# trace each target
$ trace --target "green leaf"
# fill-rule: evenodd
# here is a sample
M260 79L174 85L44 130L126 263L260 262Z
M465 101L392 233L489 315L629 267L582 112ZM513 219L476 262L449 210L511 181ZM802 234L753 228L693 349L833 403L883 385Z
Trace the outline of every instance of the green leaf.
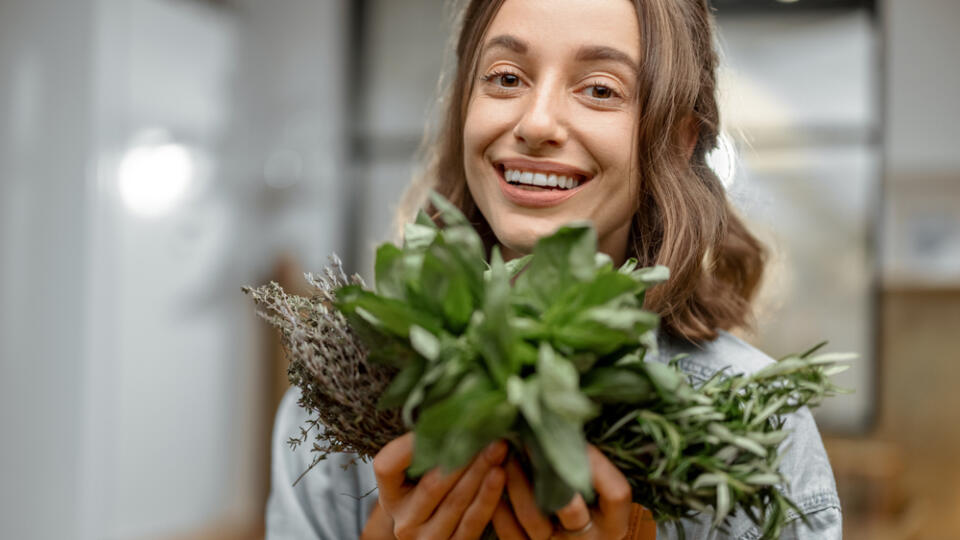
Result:
M548 408L543 408L540 425L530 425L539 442L547 461L555 472L564 482L589 500L593 495L589 463L586 451L586 444L581 423L557 414Z
M421 294L430 310L445 321L445 325L451 332L460 333L468 322L482 293L482 257L471 261L463 257L462 247L449 243L448 230L443 230L425 252L417 287L423 290Z
M686 384L685 376L676 369L663 363L653 361L644 363L643 367L649 377L656 387L662 397L668 400L675 398L675 394L680 387Z
M641 282L647 286L652 286L668 280L670 276L670 271L668 267L661 265L650 267L645 267L631 271L630 274L633 278Z
M431 228L437 229L436 224L423 209L419 209L416 215L414 222L415 224Z
M637 282L629 276L612 272L603 272L590 281L573 284L560 294L555 294L555 299L543 316L547 324L558 325L569 323L581 316L584 310L602 306L626 295L633 296L639 289Z
M548 515L555 513L571 502L577 491L564 481L562 477L556 472L548 459L542 446L536 437L527 432L523 432L522 440L530 458L534 496L541 511Z
M731 508L731 498L730 489L727 483L724 482L716 485L717 495L715 511L715 516L713 522L713 526L718 526L730 512Z
M635 270L639 264L639 262L636 258L632 257L626 260L618 269L617 271L625 274L629 274Z
M387 297L397 299L404 299L405 295L404 279L403 250L390 243L384 243L377 249L375 263L375 279L377 293Z
M491 442L506 435L516 418L517 408L507 400L504 392L493 388L489 380L481 377L472 376L465 379L452 396L422 411L416 423L414 441L414 453L408 474L416 477L437 466L449 471L467 464L472 458Z
M573 323L555 328L552 333L554 343L559 346L564 346L576 350L590 350L599 355L604 355L614 352L629 343L634 342L629 332L613 329L597 321L584 321L580 323Z
M416 223L407 223L404 227L404 249L424 249L433 241L437 233L437 228L434 226L428 226Z
M525 271L517 279L516 286L519 294L525 294L542 309L552 304L558 293L576 282L589 281L595 273L596 231L588 224L572 224L561 228L554 234L540 239L534 247L532 260Z
M637 336L659 325L659 316L654 313L642 309L628 308L595 307L587 310L578 317L578 322L597 322L611 329L622 331L631 336Z
M490 278L487 284L482 310L475 325L477 344L490 374L500 387L504 387L508 378L519 371L519 363L511 354L514 349L514 337L511 327L510 306L509 301L510 291L509 276L498 250L494 249L492 254Z
M410 325L418 325L431 332L438 333L441 327L439 320L435 317L416 309L410 305L399 300L379 296L356 285L350 285L337 290L337 308L346 313L355 313L372 325L396 336L408 337Z
M387 388L380 397L377 405L379 409L390 409L398 407L404 404L410 393L420 379L426 367L426 362L421 358L417 358L406 367L398 372Z
M430 361L436 361L440 352L440 340L433 334L417 325L412 325L409 330L409 337L411 345L417 352Z
M613 262L610 256L603 252L596 252L594 259L595 266L598 271L604 270L605 271L609 271L613 269Z
M590 370L582 378L583 392L586 396L603 403L619 403L640 404L656 398L656 391L648 378L632 369L612 367L603 367Z
M540 402L541 394L539 380L536 375L530 377L522 380L519 376L513 375L507 381L506 388L508 401L519 409L524 416L528 423L532 425L541 423L541 407Z
M515 277L519 272L523 270L533 257L532 253L521 257L518 257L506 262L506 269L511 278Z
M440 212L440 216L446 226L463 225L469 225L469 222L459 209L453 204L441 195L434 191L429 192L429 199L436 209Z

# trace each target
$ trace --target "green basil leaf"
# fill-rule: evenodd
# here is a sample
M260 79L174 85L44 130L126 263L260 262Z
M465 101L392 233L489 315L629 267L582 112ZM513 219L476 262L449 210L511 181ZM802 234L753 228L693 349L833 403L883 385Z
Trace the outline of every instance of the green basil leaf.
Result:
M405 250L411 250L424 249L432 243L437 233L437 228L434 226L428 226L416 223L407 223L404 227L404 243L403 245Z
M439 333L441 326L440 321L435 317L416 309L411 305L399 300L379 296L356 285L342 287L337 292L338 301L337 306L341 311L354 313L362 318L372 325L397 336L408 337L410 326L415 324L433 333Z
M376 289L379 294L387 297L401 300L405 298L403 252L400 248L390 243L384 243L377 249L375 261L375 277Z
M488 444L506 435L516 419L517 409L507 400L504 391L494 389L488 380L469 377L452 396L422 411L415 426L414 453L408 474L419 476L428 470L438 466L448 471L465 465Z
M427 227L436 229L437 228L435 223L423 209L419 209L416 215L414 222L415 224Z
M595 272L596 232L588 223L565 225L552 235L539 239L533 250L533 258L524 272L519 275L516 282L517 292L528 296L532 302L542 310L551 305L559 293L575 283L591 280Z
M429 199L435 208L440 212L440 216L446 226L463 225L469 225L469 222L460 210L460 209L441 195L434 191L429 192Z
M512 331L509 300L510 290L509 277L498 249L494 248L492 255L490 277L486 288L482 311L475 326L477 335L476 342L489 371L500 388L504 387L508 378L520 371L516 356L512 356L515 337Z
M589 463L586 451L586 442L581 423L564 417L544 407L541 411L541 424L530 426L539 442L547 462L564 483L585 496L589 501L593 495Z
M411 325L409 331L409 339L412 346L418 353L428 360L435 361L438 359L440 351L440 340L433 334L419 326L415 325Z
M649 379L642 374L631 369L612 367L602 367L593 369L585 374L582 379L582 390L585 395L597 401L604 403L619 403L640 404L656 398L656 391Z
M564 481L562 477L556 472L548 459L537 437L525 431L521 437L530 459L530 464L534 494L538 507L547 515L553 514L571 502L577 491Z
M380 397L377 405L379 409L390 409L399 407L403 405L407 399L410 393L417 384L424 372L427 363L421 358L417 358L412 361L394 377L390 384Z

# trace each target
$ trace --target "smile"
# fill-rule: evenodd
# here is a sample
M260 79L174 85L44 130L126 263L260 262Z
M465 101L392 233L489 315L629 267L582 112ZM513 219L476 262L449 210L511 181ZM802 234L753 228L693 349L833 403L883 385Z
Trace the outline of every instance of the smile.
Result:
M577 178L549 173L526 171L515 169L505 169L504 174L505 179L512 184L517 184L564 189L570 189L579 186L580 182Z
M502 164L493 165L499 179L498 183L504 197L516 205L531 208L543 208L558 205L581 191L590 180L586 176L574 173L563 174L530 167L525 164L521 167L513 164L509 166Z

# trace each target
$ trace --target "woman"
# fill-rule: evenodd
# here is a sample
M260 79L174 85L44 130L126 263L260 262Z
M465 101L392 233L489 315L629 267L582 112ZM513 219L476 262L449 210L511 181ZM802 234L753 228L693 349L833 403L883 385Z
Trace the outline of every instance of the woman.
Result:
M598 247L619 264L632 255L646 265L663 264L671 268L671 280L651 290L646 306L661 314L661 358L689 352L681 366L697 381L720 370L753 371L772 360L725 331L747 323L750 301L763 270L764 250L732 211L720 182L706 164L706 153L716 145L718 126L711 20L705 0L472 0L465 5L458 43L456 73L447 98L447 110L425 174L408 192L410 206L419 206L427 187L438 190L471 217L489 247L498 243L507 258L529 253L538 238L575 219L590 219L598 230ZM404 481L412 450L411 433L384 446L370 467L364 464L344 472L333 462L306 477L307 487L289 488L304 465L275 441L274 486L268 513L269 538L317 537L346 538L362 533L364 538L478 538L489 522L502 539L584 538L607 539L654 537L654 532L631 503L629 484L615 466L594 447L588 451L598 502L591 508L578 496L553 519L537 510L528 479L514 461L505 462L506 445L498 440L465 467L448 475L432 470L415 485ZM804 409L786 419L792 433L781 469L790 482L789 494L808 517L809 526L795 519L784 534L791 538L839 538L840 511L829 463L810 413ZM759 530L742 514L735 515L725 532L709 529L709 515L680 522L688 538L756 538ZM277 416L277 442L293 434L299 421L291 392ZM367 491L376 483L378 494L358 501L335 493ZM674 527L659 527L660 536L678 535Z

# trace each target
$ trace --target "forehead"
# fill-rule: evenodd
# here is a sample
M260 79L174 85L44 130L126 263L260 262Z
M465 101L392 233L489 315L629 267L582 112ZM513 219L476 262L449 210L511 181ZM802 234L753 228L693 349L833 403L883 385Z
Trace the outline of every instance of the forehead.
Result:
M639 27L633 2L629 0L505 0L488 28L482 52L486 52L491 37L507 34L518 37L524 42L532 45L527 53L533 55L551 53L566 54L587 47L606 47L621 51L636 63L639 57Z

